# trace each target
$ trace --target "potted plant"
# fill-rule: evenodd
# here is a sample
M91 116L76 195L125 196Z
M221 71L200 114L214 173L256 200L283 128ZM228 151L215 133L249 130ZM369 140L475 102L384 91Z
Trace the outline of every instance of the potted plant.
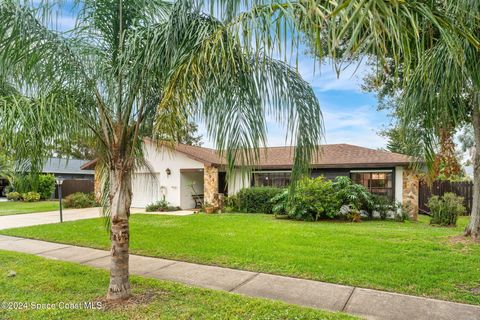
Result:
M215 207L211 204L207 202L205 202L204 205L204 209L207 214L211 214L215 212Z

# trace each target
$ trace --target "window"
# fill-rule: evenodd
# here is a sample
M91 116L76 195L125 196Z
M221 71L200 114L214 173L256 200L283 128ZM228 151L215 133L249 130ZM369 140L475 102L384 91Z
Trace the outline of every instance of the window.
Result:
M355 171L351 171L351 178L353 182L359 184L363 185L372 193L388 197L389 199L394 200L393 181L393 175L392 171L385 171L379 172L371 171L373 172Z
M252 186L259 187L263 186L280 187L285 187L289 185L291 176L291 171L264 171L262 172L254 172L252 179Z

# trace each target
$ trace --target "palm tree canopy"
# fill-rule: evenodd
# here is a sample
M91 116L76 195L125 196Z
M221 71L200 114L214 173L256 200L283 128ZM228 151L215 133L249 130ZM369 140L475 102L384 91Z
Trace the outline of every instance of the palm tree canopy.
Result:
M438 143L438 138L445 128L459 128L472 122L472 117L474 110L480 108L480 76L478 69L480 62L480 49L466 38L456 35L448 38L438 37L431 41L424 54L415 66L402 93L400 104L400 111L402 123L410 139L422 142L426 151L427 163L432 164L435 154L435 147ZM439 3L448 16L453 17L453 26L466 28L476 35L480 34L480 1L462 0L453 2L444 0Z
M222 21L202 12L200 6L187 1L168 2L160 0L104 1L84 0L76 3L79 12L75 28L62 32L49 28L55 19L48 1L36 7L25 5L13 0L5 0L0 5L0 78L9 83L16 89L15 94L1 94L0 115L3 131L8 133L8 144L18 149L17 156L31 158L35 154L39 160L46 155L44 146L53 143L70 144L77 136L93 135L96 139L97 152L101 161L111 170L119 158L125 159L125 167L131 167L142 162L141 139L148 121L153 122L156 134L175 136L191 117L205 122L208 132L218 148L226 154L230 165L252 163L258 155L258 147L266 142L266 118L272 118L287 126L291 141L297 145L295 159L297 176L307 167L311 154L322 139L322 120L319 104L312 90L296 71L285 63L272 59L270 52L261 47L257 48L247 47L230 26L235 19Z

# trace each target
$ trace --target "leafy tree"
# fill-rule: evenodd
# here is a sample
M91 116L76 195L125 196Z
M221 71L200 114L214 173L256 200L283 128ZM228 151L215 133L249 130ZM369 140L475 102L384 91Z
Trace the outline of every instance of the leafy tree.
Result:
M266 116L270 115L287 126L297 147L295 153L294 179L306 171L311 155L322 138L322 120L319 105L313 91L297 72L286 64L270 58L271 51L261 46L254 48L243 43L235 28L236 16L227 16L221 21L202 12L200 7L188 1L167 2L160 0L78 1L80 11L75 28L65 33L50 28L54 8L47 2L32 7L10 0L0 1L0 79L6 79L16 89L0 96L0 128L9 147L17 149L17 159L30 159L30 170L37 170L50 151L46 146L56 144L69 151L78 139L88 136L95 139L95 152L103 185L102 194L105 215L109 218L112 247L112 258L108 299L125 299L131 294L128 276L129 220L132 191L132 174L135 168L146 166L142 146L142 137L167 135L177 142L190 116L205 121L208 133L228 160L228 168L254 162L258 157L258 148L266 142ZM254 26L243 25L243 32L249 32Z

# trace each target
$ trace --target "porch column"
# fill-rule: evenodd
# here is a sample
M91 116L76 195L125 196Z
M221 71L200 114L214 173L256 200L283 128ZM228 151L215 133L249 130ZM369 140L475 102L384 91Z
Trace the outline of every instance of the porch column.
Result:
M214 202L216 194L218 194L218 168L209 165L205 165L204 168L204 198L205 202L215 206L217 205Z
M419 194L419 178L417 174L411 169L405 168L403 172L403 194L402 205L406 208L409 213L411 219L417 221L418 217L418 212L419 206L418 208Z

